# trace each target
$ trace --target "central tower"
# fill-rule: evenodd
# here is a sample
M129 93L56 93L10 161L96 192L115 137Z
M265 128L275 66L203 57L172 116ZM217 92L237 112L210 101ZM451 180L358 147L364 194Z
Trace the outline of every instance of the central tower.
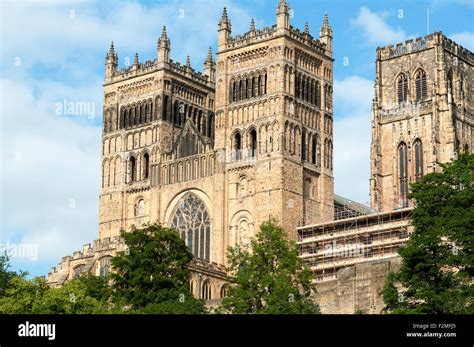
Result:
M216 103L215 148L220 161L222 179L216 179L224 193L226 208L222 208L223 220L228 220L227 246L247 245L261 223L271 217L276 218L288 232L291 239L296 239L295 227L326 221L333 219L333 132L332 94L333 86L332 31L326 15L320 30L320 36L318 40L311 36L307 22L303 32L290 26L290 9L286 1L280 0L276 9L276 25L257 30L253 18L250 24L250 30L243 35L231 36L231 24L225 7L218 28L218 44L216 78Z

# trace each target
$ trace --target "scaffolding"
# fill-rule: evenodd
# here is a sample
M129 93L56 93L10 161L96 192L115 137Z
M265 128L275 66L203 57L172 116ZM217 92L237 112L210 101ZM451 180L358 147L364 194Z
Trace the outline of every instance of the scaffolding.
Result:
M369 203L359 203L354 201L335 194L334 197L334 220L346 219L375 213L377 211L369 207Z
M405 244L412 229L410 222L412 207L388 212L375 213L338 220L331 222L297 228L299 255L316 275L318 281L324 281L336 278L339 270L343 268L371 261L391 258L397 256L397 250Z

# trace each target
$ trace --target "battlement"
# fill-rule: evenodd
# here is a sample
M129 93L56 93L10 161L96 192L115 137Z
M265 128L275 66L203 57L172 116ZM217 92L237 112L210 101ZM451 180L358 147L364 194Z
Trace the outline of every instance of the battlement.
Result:
M88 258L93 257L95 253L100 252L116 250L119 245L123 245L122 240L119 236L111 238L98 239L93 241L92 246L89 244L84 245L82 251L77 251L73 252L72 256L70 255L62 257L61 261L57 267L52 267L48 275L51 276L58 273L64 269L68 269L71 261L75 261Z
M443 35L443 41L445 49L449 51L455 55L467 61L469 64L474 65L474 53L472 52L468 49L462 46L451 39Z
M148 60L144 63L134 64L123 68L117 71L117 72L107 84L113 83L124 80L129 78L134 77L145 75L149 73L157 71L163 68L163 66L158 63L157 59L153 60L154 61ZM164 67L168 69L175 73L179 74L196 82L203 85L207 85L210 77L205 74L177 61L174 61L170 59L169 63L164 62Z
M290 35L292 38L308 46L312 49L318 51L323 54L325 53L326 45L313 37L312 35L308 33L302 32L298 29L291 26Z
M226 47L228 49L232 49L242 47L251 44L260 42L277 36L277 24L271 26L260 29L251 30L243 34L236 35L232 37L229 36ZM289 36L292 38L308 46L310 49L315 50L323 54L325 53L326 45L313 37L312 35L307 32L303 32L300 30L290 25Z
M442 45L448 51L472 64L474 63L474 54L469 50L463 47L447 37L441 32L435 32L425 36L407 40L406 41L377 48L377 59L380 60L392 59L403 55L412 53L435 47L438 45Z
M227 45L227 49L235 48L247 45L251 43L256 43L276 36L277 31L276 28L276 24L271 26L260 29L252 31L252 30L247 32L243 34L236 35L233 37L229 37Z
M62 285L72 278L72 273L79 269L80 273L96 273L95 266L103 257L113 257L120 251L125 251L127 247L122 238L117 236L117 237L94 240L92 244L87 244L83 246L83 250L74 252L72 256L67 256L63 257L61 262L57 267L53 267L48 274L47 282L50 286L57 287ZM218 278L225 281L226 275L226 267L215 262L208 262L195 257L189 265L189 269L193 272L203 274L207 277Z

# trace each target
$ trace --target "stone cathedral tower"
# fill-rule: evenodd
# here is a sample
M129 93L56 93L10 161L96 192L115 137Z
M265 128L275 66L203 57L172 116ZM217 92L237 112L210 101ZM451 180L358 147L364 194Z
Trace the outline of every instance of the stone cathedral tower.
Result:
M424 37L377 49L375 92L372 109L371 177L370 186L372 207L383 212L412 205L408 198L409 184L419 179L423 174L440 171L440 163L451 162L461 151L472 152L474 143L474 85L474 54L446 37L440 31Z
M235 244L241 237L238 230L252 228L251 237L260 224L271 216L276 218L290 234L290 238L295 238L295 228L302 225L331 220L333 216L332 129L332 31L326 16L321 28L319 41L310 34L307 23L303 32L290 25L290 10L288 4L281 0L276 9L276 25L257 30L252 19L249 32L231 37L231 24L225 8L218 29L218 52L216 78L216 114L215 147L225 162L222 180L226 194L224 214L230 228L228 232L229 244Z

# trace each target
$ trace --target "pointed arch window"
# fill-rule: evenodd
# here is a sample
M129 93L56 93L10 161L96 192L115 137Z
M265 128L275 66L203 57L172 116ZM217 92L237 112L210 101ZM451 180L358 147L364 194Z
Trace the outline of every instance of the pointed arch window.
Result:
M104 256L106 257L102 257L99 262L99 273L101 277L105 277L110 273L111 261L111 257L109 256Z
M232 93L232 100L230 101L235 102L237 100L236 87L236 83L234 80L232 83L232 90L231 95Z
M85 265L83 264L79 264L81 265L77 265L73 270L73 278L78 278L84 271L85 273Z
M453 87L453 75L452 70L449 70L448 73L448 77L447 75L448 81L448 94L449 92L453 95L454 94Z
M212 298L212 292L211 287L209 281L205 281L202 286L202 288L201 299L206 300L211 300Z
M173 111L173 124L175 125L179 125L180 113L180 106L178 102L179 101L175 101Z
M233 148L234 154L233 152L234 159L238 161L241 160L242 150L242 137L240 133L238 132L234 135L233 142Z
M208 127L207 136L209 137L213 137L214 135L214 117L213 113L210 113L209 116Z
M146 152L143 156L143 179L148 179L149 177L149 164L150 166L149 159L149 154L147 153Z
M164 121L168 120L169 104L169 96L167 95L165 95L163 101L162 118Z
M419 70L416 75L415 83L416 85L416 101L420 101L424 100L427 96L426 74L423 70Z
M223 298L227 297L228 290L228 286L229 285L225 284L223 285L222 286L220 292L220 297Z
M211 232L210 215L206 206L200 198L195 193L189 193L178 202L178 206L171 220L171 227L177 229L180 236L185 242L190 251L195 257L209 261L210 257L210 242Z
M129 161L130 175L130 182L132 182L136 181L136 158L133 156L132 156Z
M419 181L423 175L423 152L422 143L420 139L416 139L414 143L415 163L415 181Z
M305 161L307 160L306 151L307 147L306 146L306 133L305 129L303 129L301 141L301 152L302 160Z
M250 132L250 157L254 158L255 156L256 158L257 150L257 134L255 129L252 129Z
M405 74L401 74L398 78L397 85L397 89L398 103L402 103L407 102L408 92L408 82L407 77Z
M267 73L265 73L264 78L264 94L267 94Z
M327 168L329 167L329 160L328 149L329 151L328 141L326 138L324 141L324 167Z
M298 99L300 95L300 78L299 74L296 74L295 83L295 94Z
M408 165L407 146L403 141L398 147L399 171L399 182L400 196L400 200L402 207L408 207Z

